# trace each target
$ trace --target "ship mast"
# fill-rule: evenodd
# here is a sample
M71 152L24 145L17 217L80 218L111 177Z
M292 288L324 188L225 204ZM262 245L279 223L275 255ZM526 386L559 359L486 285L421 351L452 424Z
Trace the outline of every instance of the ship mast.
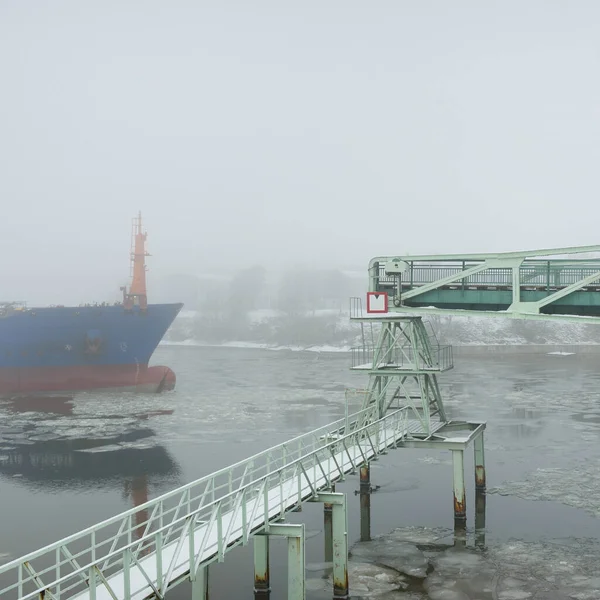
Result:
M132 232L131 259L131 285L128 294L124 289L124 308L131 309L135 306L139 306L141 310L147 310L146 270L145 257L150 255L145 251L145 242L148 234L142 230L142 216L140 211L137 217L133 219Z

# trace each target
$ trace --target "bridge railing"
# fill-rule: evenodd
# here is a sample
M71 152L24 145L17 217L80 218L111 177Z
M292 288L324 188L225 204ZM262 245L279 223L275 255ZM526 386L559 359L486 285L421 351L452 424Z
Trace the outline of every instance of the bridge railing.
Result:
M326 426L302 435L214 473L0 567L0 596L1 600L84 597L93 599L102 587L116 600L121 598L111 587L110 578L118 574L122 575L122 585L130 595L150 590L160 595L202 564L223 558L228 549L247 542L250 536L263 528L266 522L273 519L273 495L275 493L276 515L282 516L294 503L298 504L318 491L315 487L318 480L325 488L348 471L348 461L355 470L365 460L364 447L371 449L376 454L401 440L408 430L408 409L397 410L376 421L372 417L373 409L369 407ZM143 579L130 577L134 568L145 575ZM200 542L192 533L204 527Z
M586 261L576 265L573 261L549 260L525 260L519 268L519 279L520 285L548 289L564 287L575 283L600 271L600 261ZM429 284L450 276L455 276L468 269L483 263L485 261L413 261L405 259L409 268L402 274L401 283L403 289L408 289ZM512 289L512 272L510 268L498 267L472 274L448 285L455 287L483 286L490 287L498 286ZM398 282L395 276L385 274L385 262L380 262L376 277L376 290L388 290Z
M377 366L373 365L378 347L365 345L351 348L351 360L352 368L392 368L399 369L444 371L453 368L453 354L451 345L431 345L431 357L426 357L420 352L415 352L411 346L394 348L379 359Z

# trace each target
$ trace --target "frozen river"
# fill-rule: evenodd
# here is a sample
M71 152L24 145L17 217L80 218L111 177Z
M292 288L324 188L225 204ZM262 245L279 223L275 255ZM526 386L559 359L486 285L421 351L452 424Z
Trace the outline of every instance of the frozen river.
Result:
M458 356L455 368L438 379L450 418L486 420L487 507L484 545L475 546L473 460L470 452L466 458L468 528L466 540L455 539L453 528L451 456L447 452L395 450L372 465L372 483L382 487L371 496L373 541L359 544L358 480L351 477L337 489L349 492L349 536L352 547L351 597L416 598L440 600L600 598L600 579L596 575L600 557L600 368L600 354ZM0 401L0 559L4 562L292 436L344 416L344 388L365 386L366 377L349 371L349 355L201 347L159 347L154 361L172 366L178 376L177 391L163 395L90 395L22 405ZM323 561L323 506L314 504L289 519L307 524L307 581L309 598L331 598L327 566ZM239 548L224 563L211 567L211 596L252 598L253 569L251 548ZM284 597L286 587L284 540L274 540L272 555L272 597ZM188 600L190 591L183 585L169 596Z

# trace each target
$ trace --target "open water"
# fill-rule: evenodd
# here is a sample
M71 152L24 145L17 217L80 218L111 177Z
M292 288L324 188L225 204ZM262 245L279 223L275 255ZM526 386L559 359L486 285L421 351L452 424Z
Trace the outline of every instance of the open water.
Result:
M476 545L472 454L466 456L468 527L466 541L456 538L453 529L451 455L445 452L396 450L372 464L372 484L382 487L371 496L373 542L359 543L358 479L351 477L337 489L349 493L349 540L351 547L351 596L440 600L600 598L600 578L596 575L600 557L600 355L508 355L457 357L455 368L439 377L447 411L452 418L486 420L487 501L485 539ZM81 394L73 398L25 403L0 401L0 563L10 560L274 444L344 416L344 388L365 386L366 376L349 371L349 355L249 349L163 346L158 349L153 362L171 366L179 377L176 391L161 395ZM289 519L307 524L307 597L316 599L332 597L327 569L323 562L323 505L309 504ZM225 563L210 566L211 598L253 598L252 546L228 554ZM284 540L274 540L271 556L272 598L286 598L286 557ZM189 586L182 585L169 596L176 600L190 597ZM104 443L104 452L89 451Z

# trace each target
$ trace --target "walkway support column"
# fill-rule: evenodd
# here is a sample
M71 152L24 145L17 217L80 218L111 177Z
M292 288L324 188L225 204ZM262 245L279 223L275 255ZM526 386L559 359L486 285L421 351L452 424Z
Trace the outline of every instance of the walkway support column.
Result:
M349 600L348 581L348 553L347 530L347 522L346 499L345 494L339 493L331 493L323 492L316 495L313 501L325 502L332 505L333 561L333 596L334 600Z
M254 594L255 600L268 600L270 596L269 552L269 535L256 535L254 538Z
M466 520L466 508L464 476L464 450L452 450L453 474L454 502L454 519L459 521Z
M288 600L305 600L306 595L305 588L305 528L304 524L298 524L277 523L268 525L268 535L278 535L288 537L288 592L287 596Z
M486 510L486 494L482 491L476 491L476 502L475 525L475 546L480 549L484 549L485 547Z
M208 600L209 594L209 575L208 566L202 566L198 568L195 578L192 581L192 600Z
M360 537L361 541L371 541L371 504L370 500L371 494L370 471L370 466L368 462L363 464L360 468Z
M484 460L484 436L483 431L474 440L475 473L475 483L477 491L485 491L486 487L485 458Z
M324 504L324 562L329 563L333 562L333 510L333 505L326 502ZM331 489L331 493L335 493L335 484L332 484Z

